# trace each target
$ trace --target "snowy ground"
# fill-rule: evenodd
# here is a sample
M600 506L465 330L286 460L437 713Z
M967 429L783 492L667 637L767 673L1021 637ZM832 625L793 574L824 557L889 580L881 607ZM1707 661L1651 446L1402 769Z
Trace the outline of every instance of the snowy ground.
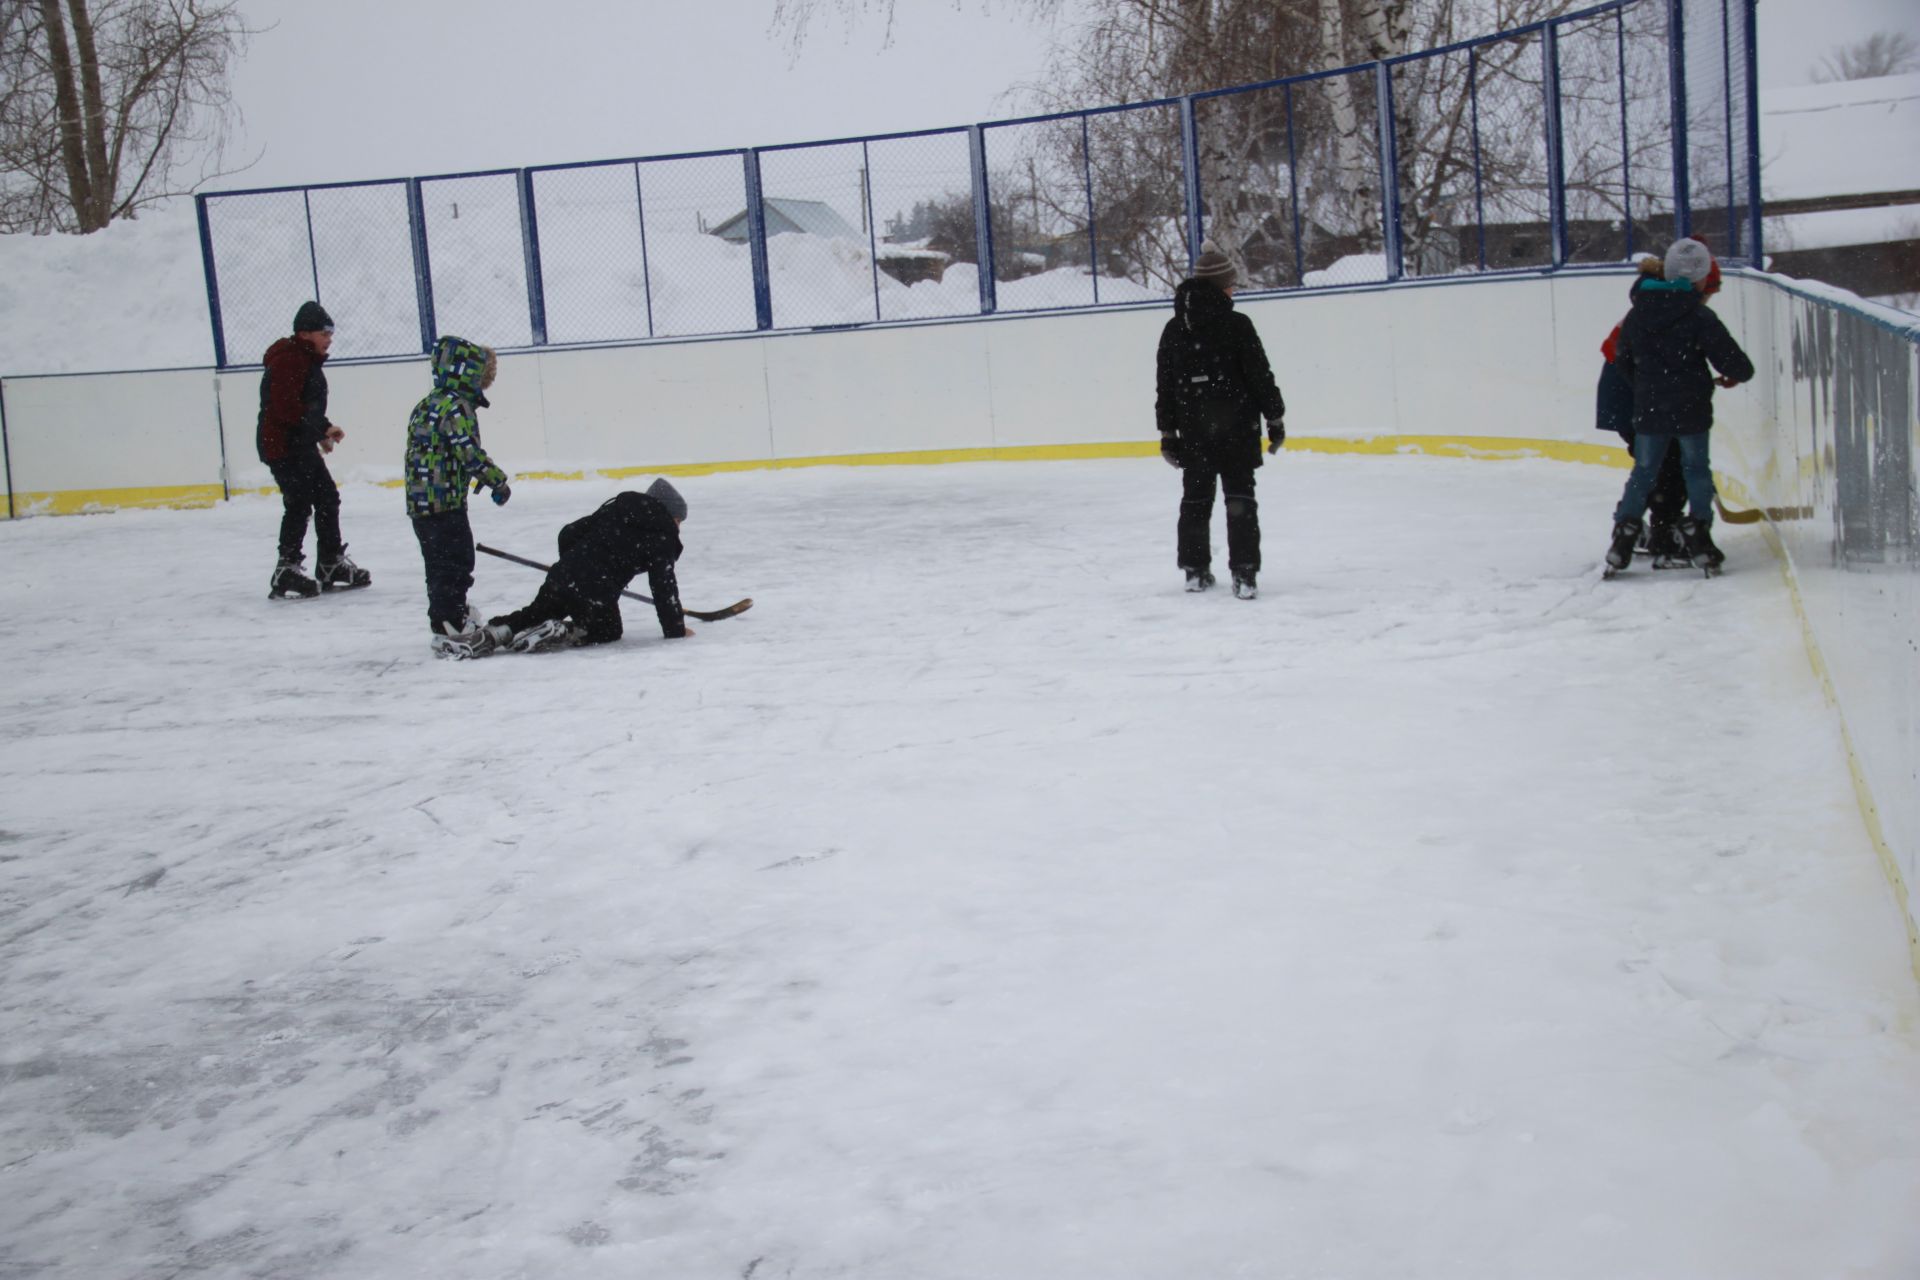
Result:
M1157 460L751 473L690 479L684 598L707 609L751 593L753 611L667 643L642 605L616 648L455 664L428 658L418 556L394 489L350 488L345 527L372 590L296 604L266 601L276 503L0 525L0 786L0 1276L81 1278L1115 1280L1238 1276L1332 1280L1896 1280L1920 1273L1920 999L1780 577L1757 533L1723 526L1728 576L1596 573L1621 473L1568 465L1298 456L1262 471L1269 561L1258 602L1183 594L1171 558L1176 479ZM475 510L481 540L532 555L615 486L525 482L508 508ZM489 611L530 599L539 575L483 558L474 602Z

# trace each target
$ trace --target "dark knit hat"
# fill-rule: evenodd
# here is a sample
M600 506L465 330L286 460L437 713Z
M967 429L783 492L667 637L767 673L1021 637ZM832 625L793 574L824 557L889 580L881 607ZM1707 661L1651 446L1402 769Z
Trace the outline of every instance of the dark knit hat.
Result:
M1193 278L1209 280L1220 285L1234 285L1238 283L1238 273L1231 260L1209 239L1203 241L1201 253L1194 266Z
M334 328L333 320L323 307L316 301L307 301L300 306L295 315L292 328L293 333L316 332L332 332Z
M664 478L657 478L646 491L646 495L661 503L675 520L684 521L687 517L688 510L686 501L678 491Z

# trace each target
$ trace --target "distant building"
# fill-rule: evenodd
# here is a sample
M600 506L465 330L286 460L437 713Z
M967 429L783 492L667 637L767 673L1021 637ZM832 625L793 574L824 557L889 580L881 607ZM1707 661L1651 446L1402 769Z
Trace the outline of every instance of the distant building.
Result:
M864 242L868 236L853 227L828 204L818 201L771 197L762 200L767 236L788 233L810 234L830 238L843 238ZM745 243L748 238L748 213L744 210L711 228L710 234L735 243Z
M1861 296L1920 309L1920 72L1894 76L1766 90L1761 99L1763 247L1772 271L1842 287Z

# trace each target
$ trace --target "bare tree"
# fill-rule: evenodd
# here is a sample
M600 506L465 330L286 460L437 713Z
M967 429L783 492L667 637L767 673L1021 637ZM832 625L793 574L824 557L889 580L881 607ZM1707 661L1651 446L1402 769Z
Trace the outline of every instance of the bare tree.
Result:
M1817 83L1829 83L1882 77L1920 69L1920 47L1909 33L1882 31L1852 45L1837 47L1812 70L1812 78Z
M94 231L157 201L192 190L216 176L233 110L228 82L229 66L252 33L239 15L237 0L0 0L0 231Z

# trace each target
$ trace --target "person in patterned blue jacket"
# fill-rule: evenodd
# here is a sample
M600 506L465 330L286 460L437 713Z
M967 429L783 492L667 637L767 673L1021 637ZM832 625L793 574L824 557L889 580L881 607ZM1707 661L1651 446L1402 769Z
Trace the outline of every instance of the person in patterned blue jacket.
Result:
M404 472L407 509L423 556L433 651L441 657L475 657L492 649L492 640L466 602L475 562L474 540L467 512L468 485L476 492L489 487L495 505L503 505L511 498L508 478L481 447L476 410L490 405L483 392L493 383L498 361L491 349L457 336L443 336L436 342L432 356L433 390L414 407L409 422Z

